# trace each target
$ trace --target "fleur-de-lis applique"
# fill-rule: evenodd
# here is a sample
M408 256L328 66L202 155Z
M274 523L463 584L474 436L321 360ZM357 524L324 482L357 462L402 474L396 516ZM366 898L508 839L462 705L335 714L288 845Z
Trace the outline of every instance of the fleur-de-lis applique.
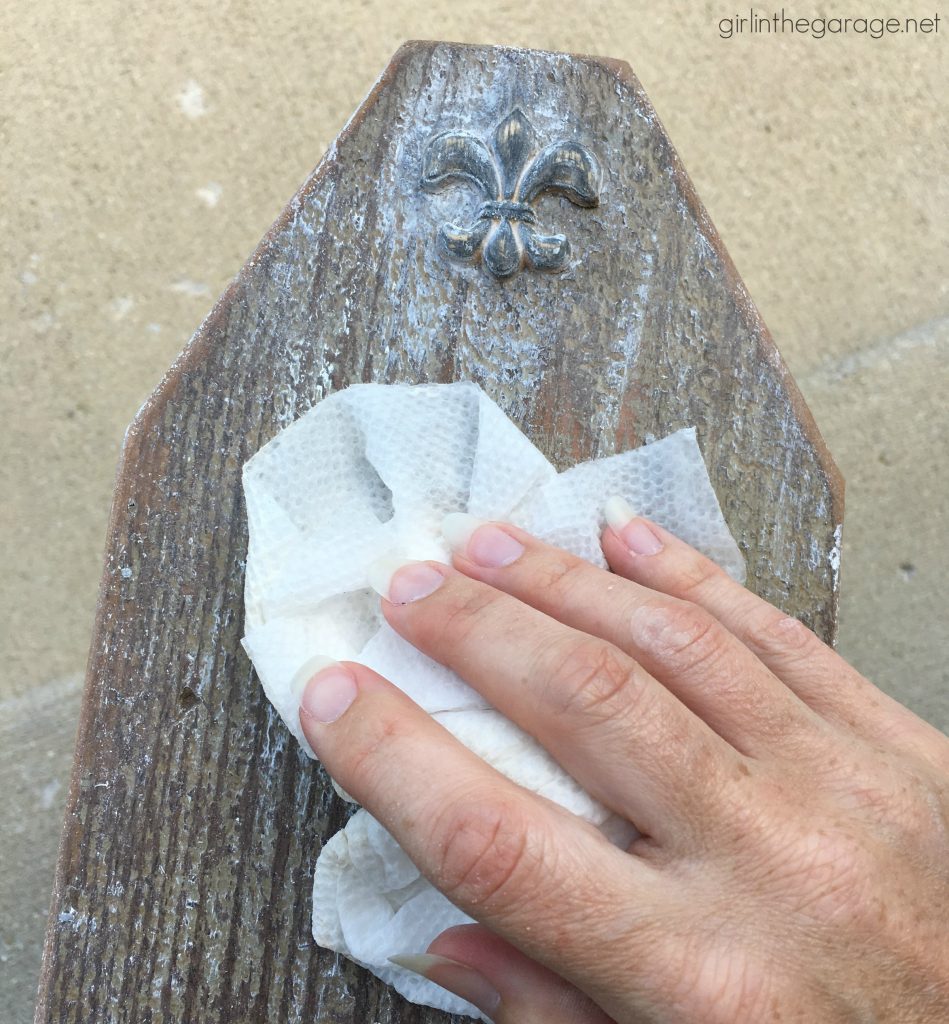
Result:
M431 191L460 178L474 184L485 196L475 222L467 227L445 222L438 231L439 242L451 258L469 263L481 257L487 269L498 278L508 277L526 265L545 270L562 269L570 252L569 242L563 234L545 235L535 230L536 216L531 204L544 190L559 193L581 208L598 205L600 170L593 153L575 141L560 141L540 149L535 131L522 111L517 107L495 128L491 146L467 131L442 132L429 142L423 160L422 188Z

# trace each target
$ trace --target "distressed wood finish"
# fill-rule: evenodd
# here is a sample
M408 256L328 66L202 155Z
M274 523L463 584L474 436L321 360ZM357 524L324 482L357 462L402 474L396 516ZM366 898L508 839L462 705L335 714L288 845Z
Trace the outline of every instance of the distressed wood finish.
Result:
M328 392L355 382L476 380L559 467L619 450L694 423L727 519L748 558L753 588L833 638L843 486L805 407L637 80L625 64L611 60L510 49L423 42L404 45L339 138L217 305L129 431L115 493L104 576L46 946L37 1013L38 1021L207 1021L429 1022L445 1016L408 1005L355 966L315 947L309 932L312 869L321 844L347 815L321 771L305 759L269 707L240 647L246 528L240 488L240 466L261 445ZM604 172L598 207L586 210L547 192L536 201L538 220L562 230L572 247L565 272L525 270L503 280L444 259L435 242L439 224L472 222L480 199L469 186L428 193L419 188L423 147L438 132L462 128L484 138L516 106L527 112L542 141L573 138L591 149Z

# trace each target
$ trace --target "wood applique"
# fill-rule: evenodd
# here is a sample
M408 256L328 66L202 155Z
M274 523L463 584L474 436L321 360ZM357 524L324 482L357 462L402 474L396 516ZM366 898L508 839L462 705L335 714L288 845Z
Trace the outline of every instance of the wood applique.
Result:
M439 229L439 239L450 258L462 261L481 259L488 271L497 277L507 277L528 264L535 269L562 270L570 253L569 240L562 234L544 235L534 229L538 219L531 204L544 192L557 192L579 207L597 206L600 173L596 159L587 148L576 142L555 142L541 149L528 118L517 108L498 125L489 145L468 131L452 131L439 134L427 145L423 162L422 187L434 191L453 181L466 180L479 188L485 198L477 213L477 219L466 228L444 223Z

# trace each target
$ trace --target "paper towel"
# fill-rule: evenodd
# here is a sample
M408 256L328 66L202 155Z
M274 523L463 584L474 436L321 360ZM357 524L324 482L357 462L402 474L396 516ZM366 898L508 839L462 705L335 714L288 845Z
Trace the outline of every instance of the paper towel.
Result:
M246 575L244 644L270 701L311 757L298 717L299 698L315 656L358 661L385 675L464 743L507 776L585 818L622 846L633 830L586 793L533 739L507 720L455 674L420 653L391 629L381 615L379 598L367 585L367 566L384 554L450 562L450 552L438 529L445 514L458 511L514 523L538 537L605 568L600 542L603 501L615 494L717 561L736 579L744 579L744 561L725 524L692 428L681 430L660 441L623 454L582 463L560 474L476 384L466 382L444 385L354 385L327 398L278 435L245 464L243 478L250 533ZM479 1018L478 1010L435 985L388 962L390 955L420 952L445 928L472 920L431 887L389 834L363 809L322 850L315 869L313 931L317 942L366 966L412 1001Z

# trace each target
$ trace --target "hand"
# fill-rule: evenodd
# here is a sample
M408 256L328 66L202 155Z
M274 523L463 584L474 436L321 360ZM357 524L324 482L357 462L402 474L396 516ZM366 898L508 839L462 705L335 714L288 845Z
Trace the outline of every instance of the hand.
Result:
M390 576L382 609L389 623L416 647L451 668L542 744L597 799L632 822L641 834L626 851L612 846L598 831L555 805L513 784L477 758L384 678L353 662L324 669L307 686L300 715L307 738L334 778L391 831L430 881L481 924L446 931L411 966L482 1008L498 1024L604 1024L609 1021L723 1024L949 1021L949 739L876 689L807 629L734 582L704 557L652 522L620 516L601 539L612 574L543 543L511 525L471 523L457 540L454 566L410 562Z

